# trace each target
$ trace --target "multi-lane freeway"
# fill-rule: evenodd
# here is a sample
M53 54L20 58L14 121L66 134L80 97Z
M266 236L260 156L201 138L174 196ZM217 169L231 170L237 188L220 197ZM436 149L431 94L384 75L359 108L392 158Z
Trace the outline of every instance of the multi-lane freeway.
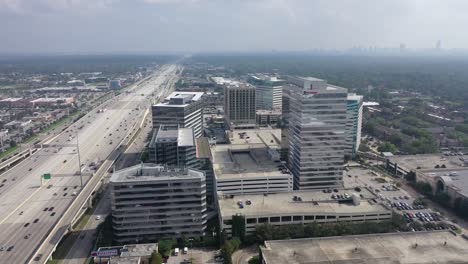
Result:
M114 154L118 145L128 137L141 121L152 100L164 96L169 93L170 86L166 85L167 81L173 79L179 67L175 65L163 66L150 78L131 87L121 94L99 106L96 110L92 111L72 125L65 131L49 141L47 145L22 162L0 176L0 263L43 263L54 247L57 240L51 239L49 234L55 231L58 225L67 225L69 209L76 205L76 197L81 196L80 192L87 188L86 184L97 184L93 177L100 165L116 157L108 155ZM44 180L40 178L45 174L50 174L52 179ZM81 186L80 171L83 179L83 187Z

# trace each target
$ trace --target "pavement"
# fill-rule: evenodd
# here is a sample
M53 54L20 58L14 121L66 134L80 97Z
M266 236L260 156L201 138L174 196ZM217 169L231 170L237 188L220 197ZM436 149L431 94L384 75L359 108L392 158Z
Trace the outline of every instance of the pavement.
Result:
M258 245L254 245L252 246L240 249L234 252L232 256L232 263L235 264L247 264L250 259L255 256L258 256L259 254Z
M78 121L50 142L50 147L42 149L0 176L1 185L0 190L0 246L10 250L0 251L0 258L2 263L29 263L30 258L39 257L35 253L40 251L43 256L36 263L44 263L44 259L60 240L62 235L52 237L48 235L53 231L60 231L61 235L68 227L73 217L69 209L80 210L80 206L74 203L75 199L87 188L86 183L93 185L99 184L99 180L92 176L97 172L92 168L93 163L106 165L112 163L117 145L127 137L138 124L144 112L155 96L164 91L159 91L160 86L169 78L175 74L177 67L173 65L164 68L146 81L135 85L122 94L107 101L98 108L107 110L100 113L92 111ZM42 180L41 175L48 173L53 177L49 180ZM80 169L83 174L83 188L80 179ZM77 145L79 145L79 158ZM56 230L59 225L61 230ZM66 220L62 219L65 214Z

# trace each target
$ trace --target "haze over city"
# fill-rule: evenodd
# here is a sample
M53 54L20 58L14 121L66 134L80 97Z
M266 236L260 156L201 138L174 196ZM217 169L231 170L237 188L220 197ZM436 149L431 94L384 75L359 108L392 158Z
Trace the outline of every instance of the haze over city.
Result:
M468 2L463 0L383 0L379 1L367 0L358 1L344 0L195 0L0 0L0 33L3 37L0 46L0 53L32 54L49 53L56 54L121 53L209 52L237 51L241 52L282 51L306 51L316 49L346 49L354 47L398 47L402 43L409 49L434 49L439 39L444 49L468 48L468 34L459 34L468 24Z

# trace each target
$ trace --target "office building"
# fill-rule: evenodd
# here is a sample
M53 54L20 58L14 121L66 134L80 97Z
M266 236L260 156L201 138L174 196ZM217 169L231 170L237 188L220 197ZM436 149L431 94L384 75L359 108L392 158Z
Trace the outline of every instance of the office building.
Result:
M270 126L275 127L278 123L281 117L281 111L277 110L257 110L256 113L256 117L257 125L262 126Z
M357 264L415 264L434 264L467 263L468 257L468 240L466 235L455 235L449 231L429 231L427 232L404 232L381 234L357 235L283 240L267 241L260 248L261 259L263 264L291 263L298 264L350 263Z
M193 128L196 139L202 135L202 119L201 114L202 108L203 92L173 92L162 102L152 106L153 128L158 129L161 125L178 127Z
M280 129L259 129L249 130L245 130L235 130L228 133L230 144L219 144L213 145L211 149L213 157L213 167L216 185L216 191L226 194L265 193L287 192L292 190L293 184L293 177L284 166L280 163Z
M196 156L198 163L198 167L197 169L205 173L206 183L206 192L207 202L209 206L212 205L216 197L215 196L216 191L215 190L216 186L215 185L215 178L213 168L213 159L208 138L206 137L201 137L196 139Z
M358 95L350 93L347 98L347 112L346 135L346 145L345 155L352 157L356 155L360 144L361 138L362 119L363 103L363 96Z
M172 169L153 164L141 164L114 172L110 180L112 215L112 225L116 241L120 243L135 241L157 240L163 238L177 238L182 236L191 237L200 237L204 235L206 227L206 190L205 177L203 172L191 169L182 169L178 168Z
M197 168L198 164L196 158L196 148L195 139L193 131L193 128L183 128L160 126L158 130L155 130L149 145L150 161L159 164L170 166L175 166L193 168Z
M254 234L256 226L260 224L283 225L316 223L339 222L349 222L382 221L391 219L392 213L390 209L382 205L371 201L377 197L369 191L365 189L360 193L365 198L361 198L358 194L352 194L353 190L349 190L348 198L339 200L330 198L332 194L319 191L297 191L264 195L260 194L251 194L237 195L233 197L226 195L219 195L218 201L219 205L219 211L220 225L227 235L231 237L232 231L232 217L239 214L245 218L246 231L246 235ZM345 189L341 195L347 191Z
M251 84L255 85L256 89L256 110L281 110L282 104L282 91L285 81L277 78L276 76L272 76L261 74L254 75L250 75L248 80Z
M225 87L224 100L224 104L225 116L226 122L230 128L248 128L255 127L256 120L255 91L255 87L244 83L233 85L228 85Z
M347 104L347 89L329 84L323 80L311 77L288 77L288 81L295 85L290 87L290 105L288 134L289 148L288 166L294 176L294 187L301 190L308 189L336 188L343 186L343 178L346 130L347 114L346 108Z

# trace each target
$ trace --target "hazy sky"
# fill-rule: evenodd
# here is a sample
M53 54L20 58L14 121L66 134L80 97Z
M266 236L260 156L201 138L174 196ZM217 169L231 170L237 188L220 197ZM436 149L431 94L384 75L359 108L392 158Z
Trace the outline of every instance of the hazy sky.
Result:
M443 48L468 48L468 0L0 0L0 53L67 53L158 52L237 51L308 50L316 48L341 49L357 46L397 46L404 42L408 48L433 48L437 40L441 39Z

